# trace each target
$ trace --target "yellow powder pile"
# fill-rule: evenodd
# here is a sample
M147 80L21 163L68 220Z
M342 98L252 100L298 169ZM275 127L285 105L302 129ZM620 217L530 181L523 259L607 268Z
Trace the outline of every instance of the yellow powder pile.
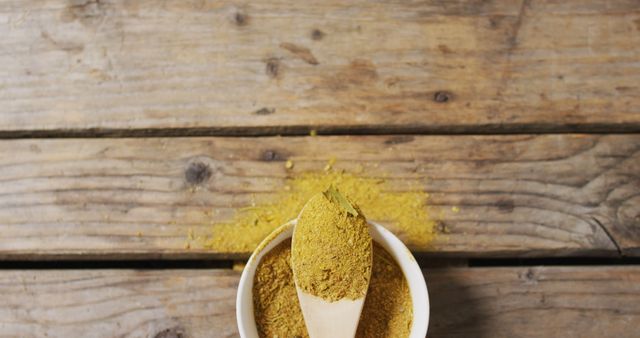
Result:
M363 215L357 211L351 203L336 190L331 187L326 191L316 195L307 203L299 217L293 236L292 253L292 266L295 273L294 277L299 288L306 293L316 296L331 302L345 298L354 300L365 297L371 273L372 257L372 241L369 231L369 227Z
M277 246L263 257L256 271L253 288L254 314L260 338L273 337L292 337L309 338L296 293L290 262L291 256L291 241L287 240ZM413 315L411 298L408 284L400 268L390 254L374 242L373 251L373 264L370 284L357 332L356 338L405 338L409 336Z
M328 171L308 173L292 177L283 184L283 188L268 200L250 207L239 209L233 219L228 222L214 225L211 236L205 241L204 246L219 252L226 253L251 252L272 231L279 226L297 217L305 203L313 196L328 189L332 185L357 205L369 220L381 222L403 240L408 246L424 249L434 238L435 221L430 218L426 208L428 196L417 183L411 191L394 191L390 183L383 179L364 176L345 172L332 171L330 167Z

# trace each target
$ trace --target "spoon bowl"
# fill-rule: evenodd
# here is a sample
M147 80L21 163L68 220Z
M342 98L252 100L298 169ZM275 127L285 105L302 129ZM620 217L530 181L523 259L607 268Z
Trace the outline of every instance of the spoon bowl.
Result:
M373 240L387 250L401 268L407 280L412 298L413 316L410 338L422 338L426 336L430 314L428 293L424 276L414 257L404 244L394 235L382 226L369 221L371 235ZM236 313L239 332L242 338L259 338L257 327L255 322L253 302L253 283L256 270L263 256L279 244L292 237L293 231L296 222L295 220L281 226L272 232L251 256L240 278L236 301Z

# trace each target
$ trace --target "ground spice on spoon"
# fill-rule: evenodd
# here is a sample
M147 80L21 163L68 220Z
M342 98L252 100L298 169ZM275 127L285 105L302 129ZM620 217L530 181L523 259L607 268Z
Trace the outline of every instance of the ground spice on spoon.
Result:
M371 272L372 256L372 242L367 221L354 205L334 188L329 189L311 198L301 213L294 231L292 249L292 266L295 273L295 279L298 286L304 292L321 298L327 301L332 302L345 298L353 300L365 297Z

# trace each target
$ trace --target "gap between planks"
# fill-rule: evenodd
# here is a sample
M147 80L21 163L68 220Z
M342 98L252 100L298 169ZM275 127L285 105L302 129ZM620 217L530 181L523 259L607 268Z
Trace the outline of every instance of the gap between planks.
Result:
M123 260L48 260L28 261L6 260L0 261L0 270L74 270L79 269L102 270L122 269L149 270L209 270L213 269L241 271L248 260L222 260L200 259L183 260L177 259L149 260ZM416 260L421 268L425 269L463 267L475 268L482 267L506 267L521 268L542 266L553 267L587 267L640 266L640 257L555 257L523 258L498 258L432 257L421 255L415 255Z
M269 127L229 127L207 128L167 128L145 129L110 129L100 128L78 129L0 131L0 139L36 139L59 138L151 138L184 137L252 137L281 136L285 137L308 136L313 132L320 136L353 135L406 135L410 136L431 135L439 136L454 135L511 135L534 134L569 134L573 133L592 134L635 134L640 133L640 123L614 124L546 124L529 124L511 125L507 128L501 124L462 126L457 125L405 126L293 126Z

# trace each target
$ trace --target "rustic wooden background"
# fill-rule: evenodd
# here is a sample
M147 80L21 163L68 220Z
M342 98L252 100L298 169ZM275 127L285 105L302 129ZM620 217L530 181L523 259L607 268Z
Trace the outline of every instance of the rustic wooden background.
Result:
M431 337L639 337L640 315L640 201L640 3L636 0L599 1L595 0L454 1L438 0L275 1L143 0L0 0L0 325L0 337L236 337L234 299L239 273L230 269L230 259L245 259L249 252L224 253L183 246L188 228L207 233L211 222L224 219L255 197L267 199L291 174L319 169L334 156L340 169L364 167L371 176L384 175L400 190L406 178L424 179L433 212L442 215L441 231L446 232L430 247L412 247L423 264L432 299ZM283 165L289 158L296 164L290 172Z

